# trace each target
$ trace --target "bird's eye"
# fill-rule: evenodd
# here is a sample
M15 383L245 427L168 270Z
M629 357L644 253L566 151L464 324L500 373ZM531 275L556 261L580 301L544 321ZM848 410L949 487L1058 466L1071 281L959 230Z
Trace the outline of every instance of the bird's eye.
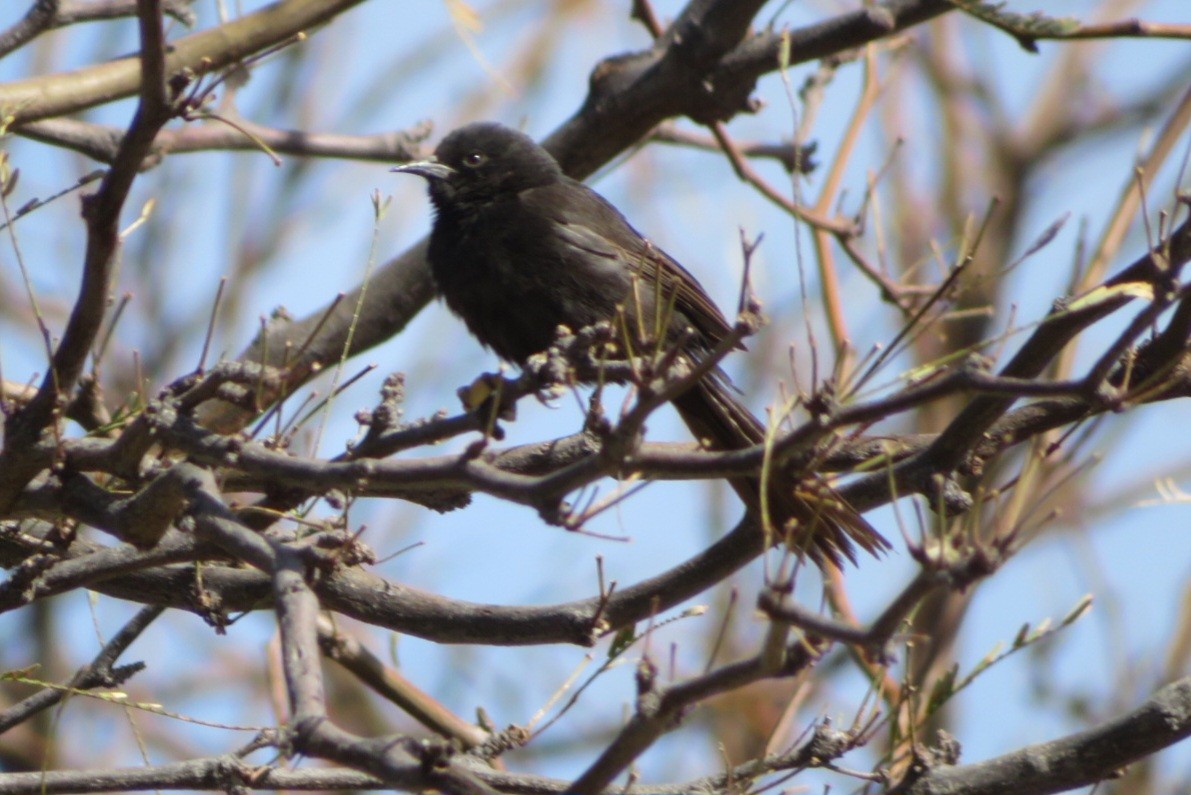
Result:
M480 151L473 151L466 154L463 159L464 165L473 168L481 166L488 160L487 155Z

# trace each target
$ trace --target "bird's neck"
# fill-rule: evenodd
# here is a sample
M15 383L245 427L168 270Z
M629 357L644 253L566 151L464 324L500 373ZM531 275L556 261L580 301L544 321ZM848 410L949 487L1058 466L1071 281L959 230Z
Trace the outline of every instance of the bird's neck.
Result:
M499 213L500 209L517 200L518 192L500 191L492 192L473 190L462 192L446 186L440 187L434 185L429 193L438 218L457 224L468 224L493 213Z

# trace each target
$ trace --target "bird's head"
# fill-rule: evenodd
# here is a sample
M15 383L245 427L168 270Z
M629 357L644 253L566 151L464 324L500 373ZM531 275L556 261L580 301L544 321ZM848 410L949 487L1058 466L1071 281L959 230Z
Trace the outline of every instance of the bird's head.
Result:
M525 134L496 123L478 122L460 128L450 133L440 142L432 158L395 167L394 172L417 174L428 181L431 198L440 210L456 205L487 202L499 197L553 182L561 178L561 170L551 155Z

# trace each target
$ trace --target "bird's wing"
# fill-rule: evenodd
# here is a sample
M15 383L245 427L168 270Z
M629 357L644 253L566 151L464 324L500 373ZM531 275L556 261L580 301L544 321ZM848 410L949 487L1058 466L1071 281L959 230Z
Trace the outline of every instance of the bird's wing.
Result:
M695 277L664 251L651 243L635 230L615 207L596 192L579 182L568 180L524 192L521 200L535 210L549 215L556 223L555 231L565 242L620 268L625 268L652 282L660 283L663 300L673 300L675 309L691 323L710 348L730 333L730 324Z

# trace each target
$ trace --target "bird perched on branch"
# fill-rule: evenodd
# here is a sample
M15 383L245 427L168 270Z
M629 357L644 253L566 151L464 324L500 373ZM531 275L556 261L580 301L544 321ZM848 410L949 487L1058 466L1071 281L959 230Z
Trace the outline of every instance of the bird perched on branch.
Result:
M509 362L520 364L553 344L560 325L575 330L611 320L622 352L649 350L653 343L680 345L683 357L696 364L731 333L731 326L696 279L672 258L643 238L608 201L585 185L566 176L549 153L524 134L495 123L472 123L443 138L431 159L399 166L393 170L425 177L436 214L427 255L439 293L480 342ZM779 470L766 486L769 518L793 549L806 552L817 564L855 558L853 543L875 555L889 544L860 516L822 483L801 483ZM763 443L766 429L736 397L724 374L716 368L671 400L689 429L714 450L736 450ZM761 481L753 475L731 479L730 484L753 511L761 508ZM644 319L659 319L663 328L652 330Z

